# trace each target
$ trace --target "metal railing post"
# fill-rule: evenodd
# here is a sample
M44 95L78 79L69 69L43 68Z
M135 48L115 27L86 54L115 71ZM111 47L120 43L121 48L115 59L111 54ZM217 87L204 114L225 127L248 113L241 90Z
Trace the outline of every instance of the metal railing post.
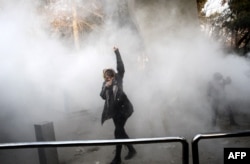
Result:
M189 145L186 139L183 138L182 143L181 141L182 145L182 151L183 149L182 153L184 154L182 154L183 160L182 159L183 163L184 164L189 164Z

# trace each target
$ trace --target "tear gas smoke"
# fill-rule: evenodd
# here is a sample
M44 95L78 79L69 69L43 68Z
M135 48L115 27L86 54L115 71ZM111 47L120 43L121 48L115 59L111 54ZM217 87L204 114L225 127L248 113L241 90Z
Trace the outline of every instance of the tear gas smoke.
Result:
M116 68L115 57L112 50L113 45L118 46L123 58L126 71L124 81L124 89L134 104L135 112L128 122L126 126L132 137L183 136L189 136L206 131L211 118L211 110L206 95L207 84L211 79L214 72L220 72L225 76L230 76L232 80L231 87L226 90L229 101L245 102L250 98L249 75L249 59L239 57L233 54L225 54L219 44L207 38L199 31L195 13L189 13L184 8L196 3L187 3L181 6L182 1L174 1L167 4L162 1L152 2L152 7L140 1L132 5L134 16L140 37L136 36L134 31L130 27L118 25L113 19L107 18L100 31L89 34L83 42L80 50L76 51L66 45L64 40L50 35L44 19L36 9L37 5L32 1L26 1L18 2L12 1L5 2L1 0L0 17L0 30L1 36L0 41L1 45L0 52L0 111L1 128L7 139L3 136L2 140L15 141L33 137L27 136L28 127L23 129L24 125L50 120L55 121L62 118L64 113L85 110L95 113L97 118L101 117L103 102L99 95L102 82L102 69L111 67ZM144 69L139 69L141 63L137 59L143 54L149 59ZM114 13L116 4L107 0L106 13ZM239 107L238 111L246 113L249 111ZM92 138L96 138L96 132L90 132ZM15 136L16 132L20 136L17 140ZM104 127L110 126L108 122ZM195 12L197 7L192 7Z

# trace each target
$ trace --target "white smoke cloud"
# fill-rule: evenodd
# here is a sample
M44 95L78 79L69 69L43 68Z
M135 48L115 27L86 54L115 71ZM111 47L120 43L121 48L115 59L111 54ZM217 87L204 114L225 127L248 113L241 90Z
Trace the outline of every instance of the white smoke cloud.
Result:
M113 46L118 46L123 58L126 71L124 81L124 88L135 108L135 113L129 120L126 127L131 137L180 136L192 136L198 132L206 131L211 119L211 108L207 101L206 96L207 83L211 79L214 72L220 72L225 76L232 77L232 87L227 90L229 99L245 101L249 98L249 60L232 54L226 55L219 44L204 37L199 31L195 14L190 12L183 7L191 7L192 3L181 5L181 1L177 1L167 4L160 0L161 4L153 3L153 5L134 3L135 20L141 36L138 38L130 27L122 27L109 17L100 30L92 33L81 42L81 49L77 51L58 38L50 35L44 17L36 10L37 4L31 1L21 1L17 3L1 1L0 14L0 41L1 45L0 52L0 90L1 122L7 122L0 125L4 128L9 128L9 120L3 116L11 116L15 125L14 129L20 129L19 125L23 123L36 123L42 121L61 119L61 114L80 110L88 110L94 113L100 118L104 101L99 97L102 81L102 69L116 66L114 54L112 50ZM144 53L149 59L144 70L139 69L138 57ZM107 13L117 10L108 4L112 1L106 1L107 5L105 9ZM144 45L144 52L139 45L142 37ZM9 130L5 133L14 133Z
M152 131L150 135L153 136L174 134L179 135L183 133L186 136L205 131L209 131L212 114L211 107L207 100L207 84L212 78L213 72L221 72L224 77L229 76L232 78L232 84L226 90L228 98L231 102L240 101L242 105L247 102L245 98L250 96L248 91L249 87L241 84L249 82L249 78L245 75L249 70L249 59L238 57L234 54L229 54L225 53L220 45L214 41L204 37L197 27L197 23L195 18L195 14L187 11L182 13L176 6L180 1L167 4L161 1L161 4L154 3L143 8L138 9L137 14L137 19L141 29L142 34L145 38L146 47L149 58L149 63L147 68L147 74L138 80L134 80L137 75L132 75L130 85L135 84L131 92L138 113L133 119L137 120L133 123L139 126L136 130L151 127ZM248 112L238 104L236 108L241 112ZM142 130L142 135L149 135L147 130ZM148 116L143 117L147 112Z

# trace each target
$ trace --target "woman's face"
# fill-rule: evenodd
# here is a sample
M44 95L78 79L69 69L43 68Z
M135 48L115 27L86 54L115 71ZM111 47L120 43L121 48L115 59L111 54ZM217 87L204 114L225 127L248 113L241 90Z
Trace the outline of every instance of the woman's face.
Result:
M113 77L110 76L106 74L104 76L105 81L108 82L113 80Z

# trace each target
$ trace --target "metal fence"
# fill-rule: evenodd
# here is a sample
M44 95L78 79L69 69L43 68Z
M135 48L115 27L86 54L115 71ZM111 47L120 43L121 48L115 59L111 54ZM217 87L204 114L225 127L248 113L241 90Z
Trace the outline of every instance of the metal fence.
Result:
M91 140L81 141L83 140L75 141L52 141L42 142L44 141L38 142L34 142L14 143L4 143L0 144L0 150L3 149L16 149L31 148L35 148L56 147L66 147L87 146L106 146L122 144L144 144L161 143L165 143L180 142L182 145L182 163L184 164L188 164L189 162L189 147L188 143L186 139L182 137L165 137L161 138L149 138L133 139L129 139L109 140Z
M100 140L89 140L67 141L48 141L34 142L12 143L4 143L0 144L0 150L5 149L15 149L34 148L38 148L59 147L66 147L87 146L108 146L122 144L144 144L163 143L167 143L178 142L182 144L182 163L184 164L188 164L189 162L189 145L186 139L182 137L163 137L161 138L148 138L132 139ZM198 146L200 140L214 139L219 138L245 137L250 137L250 130L246 130L248 131L233 132L229 133L216 133L198 134L193 138L192 143L192 152L193 164L199 164L199 150Z
M250 132L249 130L247 131L236 132L230 133L216 133L202 134L198 134L193 138L192 143L192 150L193 164L199 164L199 153L198 144L200 140L214 139L219 138L224 138L241 137L248 137L250 136Z

